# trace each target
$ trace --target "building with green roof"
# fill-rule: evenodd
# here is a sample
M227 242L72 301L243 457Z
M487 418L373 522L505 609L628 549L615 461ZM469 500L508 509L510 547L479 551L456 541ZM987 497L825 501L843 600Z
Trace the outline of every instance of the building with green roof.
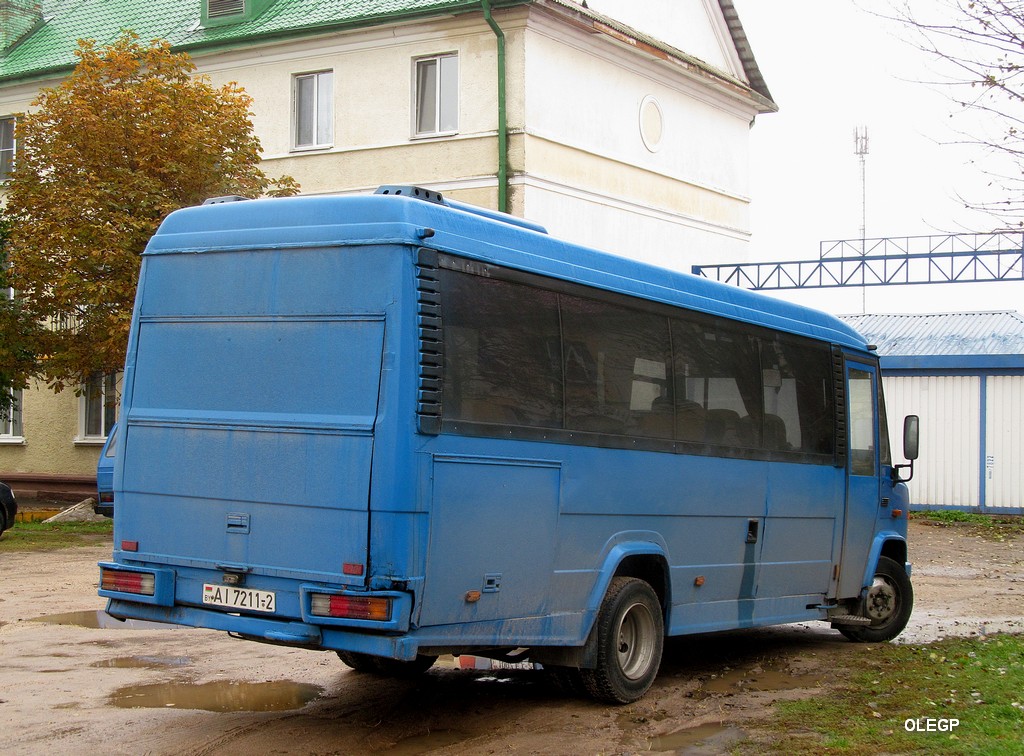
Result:
M145 40L161 38L190 55L215 85L235 80L253 97L253 122L268 174L294 176L308 195L365 192L384 184L417 184L444 192L452 198L510 212L545 225L553 235L682 271L697 262L746 260L749 235L749 127L757 115L776 110L730 0L334 0L0 0L0 182L16 155L12 126L17 114L29 109L40 88L55 85L72 70L77 39L109 43L128 28ZM81 397L27 391L20 419L0 431L0 478L67 475L87 480L108 425Z

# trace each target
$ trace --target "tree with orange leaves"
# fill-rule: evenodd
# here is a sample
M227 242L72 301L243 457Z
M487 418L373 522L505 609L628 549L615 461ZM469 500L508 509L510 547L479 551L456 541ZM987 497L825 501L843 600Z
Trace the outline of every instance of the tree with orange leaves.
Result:
M143 45L135 34L127 32L106 48L89 41L78 42L76 69L58 86L42 90L29 113L19 116L16 129L18 149L5 212L10 225L6 251L11 267L10 282L17 291L24 330L22 352L35 356L30 370L8 377L7 385L24 386L31 377L43 379L55 390L82 385L88 378L117 371L123 366L141 253L162 220L172 211L218 195L279 196L295 194L299 189L292 177L269 178L260 167L260 144L253 131L250 113L251 98L234 82L217 88L196 72L188 55L174 52L165 40Z

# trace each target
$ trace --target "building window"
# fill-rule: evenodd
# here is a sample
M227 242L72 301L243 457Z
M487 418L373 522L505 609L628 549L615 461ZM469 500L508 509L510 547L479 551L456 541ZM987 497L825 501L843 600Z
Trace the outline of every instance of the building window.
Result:
M23 392L20 390L12 392L11 397L12 403L10 416L6 418L0 419L0 443L7 442L19 442L23 440L22 409Z
M0 181L5 181L9 179L13 170L15 149L14 134L15 119L12 117L4 117L0 119Z
M104 440L116 421L120 395L121 373L112 374L96 375L85 384L80 406L81 424L80 440L88 441Z
M325 148L333 145L333 71L325 71L294 76L293 86L294 100L294 133L296 149Z
M415 132L416 136L425 136L456 133L458 129L458 56L453 53L415 60Z

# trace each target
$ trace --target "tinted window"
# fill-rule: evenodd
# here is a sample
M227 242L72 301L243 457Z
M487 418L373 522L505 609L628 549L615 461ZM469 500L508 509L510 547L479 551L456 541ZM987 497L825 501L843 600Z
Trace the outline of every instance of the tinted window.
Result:
M443 274L444 284L443 328L445 357L444 402L445 416L450 419L529 426L562 427L562 386L559 365L561 359L557 295L553 292L499 280L447 272Z
M672 438L671 398L669 387L670 343L667 318L603 302L562 295L560 299L565 366L566 427L575 430L665 438Z
M546 282L559 291L495 277L501 270L478 265L479 273L448 268L440 270L445 369L443 383L444 419L545 431L544 439L595 444L575 431L617 437L686 442L685 448L658 444L647 447L759 457L766 451L832 457L834 402L831 354L827 345L681 309L632 307L609 298L577 296L578 287ZM595 442L614 446L634 443L608 439Z
M676 437L681 440L741 448L753 448L759 445L761 409L760 387L758 369L757 343L751 336L733 325L717 323L708 319L674 320L672 326L676 384Z
M833 450L833 419L830 351L824 347L779 336L762 339L762 362L761 369L764 405L763 428L763 446L771 450L790 450L818 454L831 454Z

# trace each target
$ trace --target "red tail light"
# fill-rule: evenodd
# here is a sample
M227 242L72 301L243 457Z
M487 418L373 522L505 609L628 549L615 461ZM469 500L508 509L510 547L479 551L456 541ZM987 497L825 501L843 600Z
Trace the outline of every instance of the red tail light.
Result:
M105 590L153 596L155 592L155 576L150 573L144 573L121 570L116 570L101 568L100 588Z
M311 594L311 611L313 615L353 619L380 621L389 621L391 617L391 599L380 597L360 597L345 595Z

